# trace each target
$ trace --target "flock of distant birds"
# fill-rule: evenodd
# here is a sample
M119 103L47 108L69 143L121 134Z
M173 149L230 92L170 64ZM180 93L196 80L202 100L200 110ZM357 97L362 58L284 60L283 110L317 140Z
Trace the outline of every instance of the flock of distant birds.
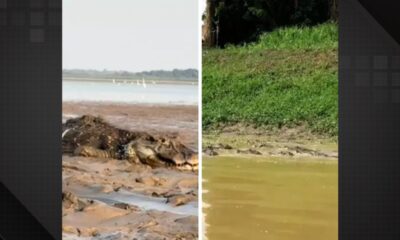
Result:
M113 84L120 85L122 84L120 83L128 84L129 84L129 83L133 85L134 83L134 81L122 80L124 81L117 81L114 79L112 80ZM147 85L145 80L143 77L141 84L139 80L136 81L136 83L138 86L142 86L143 88L147 88ZM156 85L156 82L154 81L151 82L153 83L151 84Z
M120 80L112 79L112 83L119 86L119 85L124 84L129 84L134 85L135 83L135 81L133 80ZM142 86L143 88L147 88L146 80L143 77L142 80L136 80L136 85L138 86ZM152 80L151 83L152 85L156 85L157 84L156 81ZM192 82L191 84L194 85L196 84Z

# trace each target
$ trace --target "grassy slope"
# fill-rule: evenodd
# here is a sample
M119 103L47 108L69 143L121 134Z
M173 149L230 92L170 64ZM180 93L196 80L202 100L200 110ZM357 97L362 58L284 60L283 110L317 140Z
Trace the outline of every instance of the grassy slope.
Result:
M222 124L243 123L249 123L257 126L278 127L294 127L298 125L305 125L315 132L330 135L337 135L338 106L337 101L338 92L337 25L329 23L310 28L301 28L295 27L277 30L261 36L259 41L245 46L230 46L224 49L207 49L203 51L203 125L206 130Z

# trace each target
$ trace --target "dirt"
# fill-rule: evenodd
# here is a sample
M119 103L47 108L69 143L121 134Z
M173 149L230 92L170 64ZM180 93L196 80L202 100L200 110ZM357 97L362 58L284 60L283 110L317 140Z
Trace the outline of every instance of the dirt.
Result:
M338 160L338 146L336 137L316 135L308 131L303 127L292 128L272 129L255 128L251 126L243 125L226 126L214 131L208 131L203 133L203 153L208 156L226 156L237 155L270 156L281 156L293 158L314 158L332 160Z
M115 126L132 131L142 131L154 135L166 135L172 137L178 137L182 142L197 150L198 142L198 106L174 105L157 105L119 104L104 102L103 103L97 102L63 102L63 122L67 119L84 115L89 115L100 116Z
M95 158L64 155L62 160L63 192L63 239L198 239L198 176L196 172L162 168L152 168L143 164L136 164L128 161L105 158ZM98 115L117 127L132 131L146 131L154 135L172 135L193 148L197 148L197 107L182 106L123 105L103 103L64 103L63 110L63 120L87 114Z

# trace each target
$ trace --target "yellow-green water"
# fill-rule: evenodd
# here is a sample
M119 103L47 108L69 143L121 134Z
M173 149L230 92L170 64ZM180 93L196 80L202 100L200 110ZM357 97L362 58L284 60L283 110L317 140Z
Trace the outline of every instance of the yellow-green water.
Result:
M203 163L203 195L206 230L206 236L208 240L244 239L249 240L265 239L270 240L338 240L338 166L337 161L315 161L253 158L219 157L217 158L204 158Z

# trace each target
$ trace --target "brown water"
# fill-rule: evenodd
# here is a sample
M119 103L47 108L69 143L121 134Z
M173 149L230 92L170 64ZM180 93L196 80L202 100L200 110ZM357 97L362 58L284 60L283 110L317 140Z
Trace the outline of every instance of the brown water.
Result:
M255 158L217 157L219 158L204 158L203 163L203 194L206 236L208 240L240 239L255 240L259 239L282 240L338 240L338 166L337 161L331 160L317 161Z

